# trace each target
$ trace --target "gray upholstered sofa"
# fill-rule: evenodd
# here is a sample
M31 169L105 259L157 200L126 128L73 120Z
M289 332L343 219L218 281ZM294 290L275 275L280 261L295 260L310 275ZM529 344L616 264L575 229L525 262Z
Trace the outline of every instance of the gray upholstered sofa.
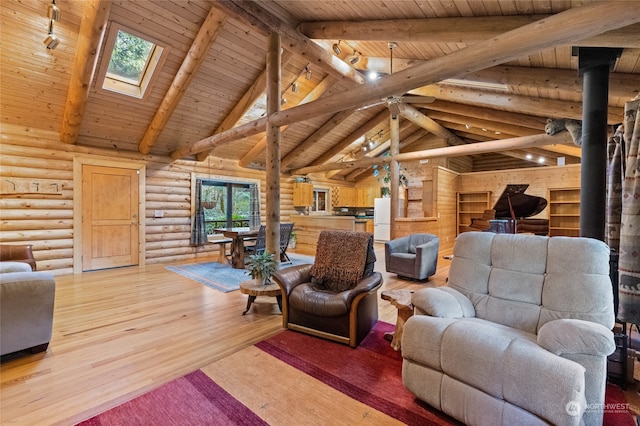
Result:
M607 358L615 349L612 330L614 324L613 297L609 272L610 251L607 245L596 239L468 232L457 236L447 286L417 290L412 297L416 314L406 322L402 342L403 368L402 375L405 386L421 400L463 422L472 425L514 425L518 424L597 425L602 424Z
M405 277L421 280L424 280L436 273L439 245L439 239L436 235L430 234L423 233L409 235L385 242L385 263L386 271Z
M50 272L33 272L30 264L22 262L0 262L0 355L25 350L35 353L46 351L52 335L53 313L55 293L55 278Z

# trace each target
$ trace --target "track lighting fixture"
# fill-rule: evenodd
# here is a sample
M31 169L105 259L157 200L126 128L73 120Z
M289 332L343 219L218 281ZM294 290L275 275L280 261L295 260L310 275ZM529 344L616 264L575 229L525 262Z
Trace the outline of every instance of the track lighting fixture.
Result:
M48 10L48 15L49 19L58 22L60 21L60 10L56 5L55 0L53 0L51 5L49 5Z
M53 50L57 47L60 41L58 37L53 34L54 22L59 22L60 20L61 13L59 9L56 5L56 0L52 0L52 4L49 6L48 10L49 24L47 37L45 38L44 43L47 49Z
M286 98L282 97L284 98L281 98L281 105L285 105L287 102Z
M305 76L306 80L311 80L312 76L312 74L311 69L310 71L308 64L305 68L306 74Z
M341 41L342 40L338 40L338 43L334 43L332 46L332 48L334 52L336 55L340 55L341 53L341 49L339 45Z
M291 82L286 87L282 92L283 96L285 92L287 92L290 87L293 93L297 93L299 89L299 85L297 81L305 71L307 76L307 80L311 78L311 73L309 69L309 62L305 67L301 69ZM283 97L282 100L281 105L285 105L283 104L286 103L286 101Z
M350 58L349 61L351 65L354 65L358 63L360 59L360 57L355 49L354 48L353 54Z

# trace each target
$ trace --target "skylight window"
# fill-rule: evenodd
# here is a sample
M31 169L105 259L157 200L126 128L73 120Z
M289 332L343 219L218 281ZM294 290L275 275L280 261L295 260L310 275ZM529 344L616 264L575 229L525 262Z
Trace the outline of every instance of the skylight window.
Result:
M107 77L138 86L140 86L144 75L156 46L154 43L128 33L122 30L118 30L116 36L115 45L112 51L107 71Z
M167 49L163 46L147 37L114 23L108 36L101 69L102 83L101 88L105 90L139 98L143 98L152 81L155 71L159 69L166 56Z

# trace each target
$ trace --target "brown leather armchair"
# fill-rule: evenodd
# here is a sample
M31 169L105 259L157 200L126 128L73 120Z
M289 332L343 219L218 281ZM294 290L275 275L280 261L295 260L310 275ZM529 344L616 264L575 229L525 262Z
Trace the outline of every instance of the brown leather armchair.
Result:
M283 327L290 329L300 331L356 347L369 332L378 320L377 291L382 284L382 274L373 271L376 258L373 249L373 236L369 233L346 231L322 231L319 237L315 263L311 265L298 265L282 269L273 274L272 278L280 287L282 291ZM349 255L344 254L348 247Z
M0 244L0 261L6 261L21 262L28 263L31 267L32 271L36 271L36 263L32 251L32 245L3 244Z

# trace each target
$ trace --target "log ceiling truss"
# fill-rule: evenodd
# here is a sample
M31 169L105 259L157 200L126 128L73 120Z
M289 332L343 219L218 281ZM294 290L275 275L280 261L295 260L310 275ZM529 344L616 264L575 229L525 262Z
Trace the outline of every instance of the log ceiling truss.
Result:
M293 1L197 0L190 2L160 2L89 0L67 12L78 15L75 44L69 43L69 83L60 114L61 142L114 147L150 154L205 160L211 155L236 161L243 167L265 168L266 129L280 127L282 171L294 174L323 173L335 179L358 180L371 165L387 161L379 156L390 148L389 112L400 116L400 161L497 152L506 157L524 159L530 154L547 157L552 165L560 155L569 163L580 162L580 149L565 135L552 137L543 134L546 118L582 119L582 83L577 71L577 58L571 56L571 46L620 47L624 49L610 76L609 124L621 123L624 102L638 95L640 88L640 8L637 1L593 2L569 8L567 1L533 2L529 10L508 9L513 2L428 1L419 6L411 2L396 2L393 8L379 9L376 2L347 2L343 4ZM121 23L171 44L172 54L149 98L132 102L96 90L95 72L103 47L104 34L111 22ZM278 33L282 44L280 94L285 101L278 112L266 113L267 73L267 40L271 33ZM118 131L104 125L101 116L120 115ZM428 96L434 101L420 104L402 102L409 95ZM387 74L373 82L365 80L368 70ZM412 151L410 147L427 145L435 140L434 149ZM377 146L364 154L364 144L375 139ZM398 43L391 53L389 42Z

